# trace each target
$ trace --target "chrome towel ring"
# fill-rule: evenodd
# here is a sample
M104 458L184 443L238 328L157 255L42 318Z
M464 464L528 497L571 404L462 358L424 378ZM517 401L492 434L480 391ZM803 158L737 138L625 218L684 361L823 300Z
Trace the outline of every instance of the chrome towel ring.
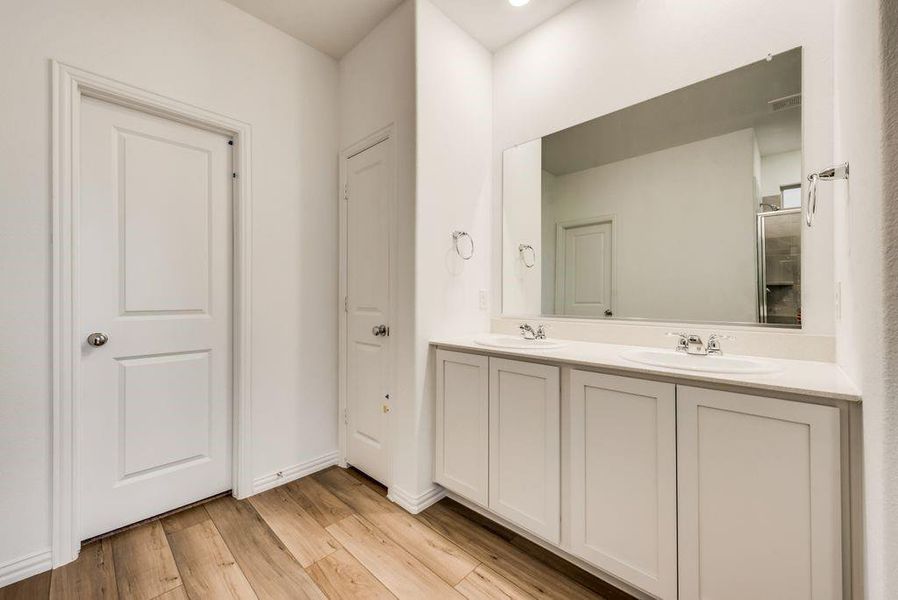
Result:
M830 181L849 178L849 163L843 163L843 164L823 170L817 173L811 173L807 178L809 182L808 201L805 207L805 221L808 228L812 227L814 216L816 212L817 202L817 188L819 181Z
M473 238L465 231L456 230L452 232L453 243L456 253L464 260L470 260L474 254L474 245ZM467 254L463 253L459 246L459 240L466 237L470 245L470 249Z
M536 254L534 249L531 245L527 244L519 244L519 254L523 263L525 267L529 269L534 267L536 262ZM527 253L528 249L530 254L530 261L527 260Z

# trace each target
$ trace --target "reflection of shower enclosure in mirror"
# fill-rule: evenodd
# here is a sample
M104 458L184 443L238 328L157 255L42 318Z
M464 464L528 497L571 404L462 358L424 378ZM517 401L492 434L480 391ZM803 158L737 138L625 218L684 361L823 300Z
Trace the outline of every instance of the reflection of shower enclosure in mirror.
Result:
M796 327L801 326L801 208L758 213L758 240L759 322Z

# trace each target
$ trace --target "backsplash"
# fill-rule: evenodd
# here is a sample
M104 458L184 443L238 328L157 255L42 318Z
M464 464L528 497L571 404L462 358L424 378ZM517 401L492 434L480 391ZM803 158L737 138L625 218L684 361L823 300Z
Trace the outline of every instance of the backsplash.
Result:
M731 354L776 358L835 362L835 336L806 334L799 331L767 329L748 327L717 327L705 324L696 325L669 323L604 322L589 319L518 318L500 317L491 319L491 332L517 335L519 324L525 322L546 324L548 337L593 342L663 348L674 348L674 339L665 335L669 332L680 331L697 334L705 338L713 333L722 333L736 338L725 342L724 352Z

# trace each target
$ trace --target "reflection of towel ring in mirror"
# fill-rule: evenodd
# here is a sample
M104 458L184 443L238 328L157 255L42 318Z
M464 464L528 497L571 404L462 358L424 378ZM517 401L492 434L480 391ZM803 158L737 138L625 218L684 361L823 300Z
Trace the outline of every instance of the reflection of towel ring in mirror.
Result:
M534 268L536 261L536 256L534 248L530 245L526 244L519 244L519 252L521 259L523 263L526 268ZM530 251L532 258L528 263L526 252L525 254L526 249Z
M473 238L466 231L455 230L452 234L453 242L456 253L464 260L470 260L474 254L474 245ZM467 255L463 254L459 247L459 238L467 237L470 244L470 251Z

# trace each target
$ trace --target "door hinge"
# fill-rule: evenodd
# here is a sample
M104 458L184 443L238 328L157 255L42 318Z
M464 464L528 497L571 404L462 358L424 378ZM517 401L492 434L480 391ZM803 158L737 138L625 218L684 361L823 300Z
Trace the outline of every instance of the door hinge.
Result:
M344 185L344 191L343 196L344 202L348 202L349 198L349 194L348 183Z
M344 296L344 312L348 312L349 304L348 300L348 296Z
M344 424L348 425L348 410L344 408L343 415Z

